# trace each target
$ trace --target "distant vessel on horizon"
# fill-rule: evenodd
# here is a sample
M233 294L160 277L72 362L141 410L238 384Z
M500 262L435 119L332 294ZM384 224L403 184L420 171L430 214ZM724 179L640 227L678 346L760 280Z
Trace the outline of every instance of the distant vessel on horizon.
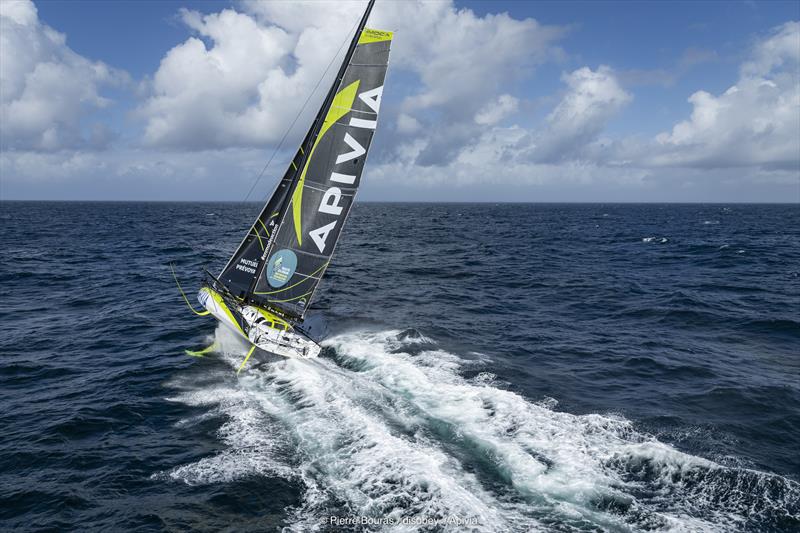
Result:
M368 4L336 77L315 119L285 173L241 243L217 277L209 274L197 297L207 311L198 314L211 314L247 341L251 347L239 370L257 350L286 357L317 357L321 349L303 322L318 285L327 268L358 189L366 158L376 127L393 32L368 29L366 23L374 4L372 0Z

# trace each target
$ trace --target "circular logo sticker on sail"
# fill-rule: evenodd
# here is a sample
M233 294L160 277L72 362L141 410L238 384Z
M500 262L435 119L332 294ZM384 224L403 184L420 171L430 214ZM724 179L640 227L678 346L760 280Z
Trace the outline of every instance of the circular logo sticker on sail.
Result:
M290 279L296 270L297 264L297 256L292 250L286 249L282 249L272 255L268 263L266 271L268 283L274 288L279 288L285 285Z

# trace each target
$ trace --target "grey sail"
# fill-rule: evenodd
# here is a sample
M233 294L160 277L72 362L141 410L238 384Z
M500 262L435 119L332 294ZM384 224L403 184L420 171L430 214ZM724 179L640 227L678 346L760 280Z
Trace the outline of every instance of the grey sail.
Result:
M302 317L330 260L356 195L367 155L377 124L392 35L388 32L364 29L340 80L319 132L311 144L306 158L293 185L292 192L251 297L294 317Z
M242 242L221 273L219 279L233 296L261 307L278 311L289 318L302 319L321 278L330 260L359 187L366 157L376 128L391 41L393 33L364 28L374 2L370 1L336 78L315 120L282 179Z
M284 204L292 187L292 182L295 173L291 167L286 174L278 184L270 199L266 204L241 243L219 275L219 279L233 295L241 299L245 298L253 283L264 253L277 224Z

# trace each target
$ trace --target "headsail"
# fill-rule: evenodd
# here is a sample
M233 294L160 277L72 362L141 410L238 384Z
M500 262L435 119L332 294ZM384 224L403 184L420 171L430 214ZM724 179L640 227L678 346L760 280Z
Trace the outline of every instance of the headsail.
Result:
M289 192L292 188L292 183L295 173L291 167L278 184L270 199L266 204L241 243L220 274L219 279L228 289L232 294L240 298L244 298L252 287L254 281L264 254L273 234Z
M302 317L330 260L359 186L366 157L376 128L388 58L392 33L364 28L374 0L371 0L359 26L336 79L315 121L282 180L242 243L219 277L232 293L266 307L274 307L291 316Z

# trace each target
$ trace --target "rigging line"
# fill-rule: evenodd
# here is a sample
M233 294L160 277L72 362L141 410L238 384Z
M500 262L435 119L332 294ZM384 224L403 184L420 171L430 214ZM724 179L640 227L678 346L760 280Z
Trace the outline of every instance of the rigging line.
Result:
M194 313L199 316L203 316L207 315L211 312L207 310L202 312L195 310L190 303L183 290L179 282L175 272L174 267L172 263L169 264L174 279L178 288L178 289L187 305L190 309Z
M300 110L285 133L269 159L259 174L245 197L243 203L247 202L252 193L276 155L303 112L309 102L319 87L325 76L346 43L350 41L350 34L358 24L358 20L350 30L337 51L334 55L316 84L314 88L309 94ZM291 163L294 164L294 159Z

